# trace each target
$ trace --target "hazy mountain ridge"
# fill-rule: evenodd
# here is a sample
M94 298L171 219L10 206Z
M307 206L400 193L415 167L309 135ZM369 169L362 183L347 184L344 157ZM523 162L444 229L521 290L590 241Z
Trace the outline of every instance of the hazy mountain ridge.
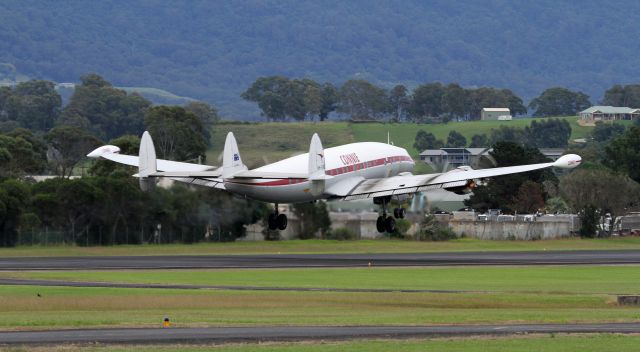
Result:
M371 2L367 1L331 2L258 1L254 2L196 2L125 1L79 2L14 1L0 3L0 62L12 63L20 74L63 82L76 82L83 73L97 72L118 86L149 86L204 100L219 106L226 116L242 118L259 116L254 104L242 101L239 94L261 75L303 76L339 84L350 78L361 77L386 87L399 82L410 86L429 81L458 82L465 86L490 86L510 88L527 100L538 95L546 88L557 85L585 91L594 102L600 100L604 91L615 83L633 83L637 78L640 28L631 14L640 10L640 3L629 1L603 4L593 1L572 2L567 1L510 2L494 0L467 3L440 1Z

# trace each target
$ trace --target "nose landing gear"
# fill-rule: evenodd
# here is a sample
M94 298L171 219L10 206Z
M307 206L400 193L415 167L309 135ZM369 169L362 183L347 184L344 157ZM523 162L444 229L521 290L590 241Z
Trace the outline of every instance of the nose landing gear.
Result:
M288 222L287 216L284 214L279 214L278 209L278 205L276 202L274 213L271 213L268 218L268 226L270 230L285 230L287 226Z

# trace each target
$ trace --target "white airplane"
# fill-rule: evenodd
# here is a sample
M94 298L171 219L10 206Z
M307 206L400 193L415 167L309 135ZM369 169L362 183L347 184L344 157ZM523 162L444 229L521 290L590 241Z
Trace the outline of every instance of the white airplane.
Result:
M393 216L387 216L387 206L393 198L404 202L418 192L440 189L462 194L471 192L479 180L497 176L531 171L550 167L573 168L581 164L581 157L574 154L564 155L554 162L475 170L465 165L444 173L417 175L410 174L415 164L405 149L384 143L370 142L353 143L324 149L317 134L313 135L308 153L295 156L251 170L244 165L233 133L229 131L225 142L222 167L157 159L153 142L149 132L143 132L138 156L120 155L118 146L106 145L96 149L86 156L93 158L103 158L119 163L138 167L137 177L143 190L150 190L162 177L191 184L224 190L243 197L276 204L274 213L270 214L268 221L269 228L284 230L287 226L287 215L278 213L278 203L298 203L311 202L322 199L331 200L350 200L371 198L375 204L382 204L382 215L377 218L377 228L379 232L393 232L395 228L395 218L404 218L404 208L394 208Z

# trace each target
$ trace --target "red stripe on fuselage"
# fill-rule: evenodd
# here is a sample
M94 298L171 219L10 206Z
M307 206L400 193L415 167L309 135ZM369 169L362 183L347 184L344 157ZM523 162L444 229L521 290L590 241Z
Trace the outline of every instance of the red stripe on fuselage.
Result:
M393 156L395 157L382 158L368 161L356 164L342 166L342 167L326 170L327 175L335 176L353 172L362 170L373 167L384 165L388 163L407 161L412 161L414 160L407 156ZM250 182L257 179L247 179L248 182L228 181L224 182L253 186L282 186L302 183L309 180L305 178L300 178L290 179L280 179L264 182Z

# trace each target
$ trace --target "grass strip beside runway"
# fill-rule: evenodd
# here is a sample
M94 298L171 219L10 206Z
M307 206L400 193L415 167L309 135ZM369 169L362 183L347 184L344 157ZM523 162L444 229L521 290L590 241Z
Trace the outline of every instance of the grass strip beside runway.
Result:
M507 294L360 293L300 292L193 290L46 287L30 286L0 286L0 330L27 329L109 327L159 327L164 316L169 316L176 327L220 326L321 325L334 326L357 325L409 325L507 323L630 322L640 320L640 308L616 306L613 297L601 295Z
M8 272L0 272L0 278L14 278L137 283L214 285L280 287L417 290L446 290L532 293L625 294L640 294L640 268L636 265L564 266L528 266L506 267L485 266L388 268L376 267L374 262L372 268L255 269L191 270L78 271Z
M194 352L212 351L223 352L270 352L274 351L329 352L337 351L370 352L386 351L415 352L431 351L452 352L525 352L534 351L543 352L570 351L593 352L635 352L640 344L640 336L608 334L582 335L560 335L541 335L509 337L453 338L398 340L340 341L311 342L243 344L234 344L218 346L166 345L121 345L89 346L67 345L61 346L29 347L30 351L38 352L51 351L74 352L78 351L101 352L122 352L126 351L155 352L171 351ZM5 349L10 352L24 351L24 347L14 347Z
M370 240L348 241L316 240L300 240L265 242L202 243L189 245L181 244L146 245L124 245L103 247L53 246L22 246L14 248L0 248L0 257L41 256L102 256L125 255L182 255L233 254L340 253L412 253L435 252L480 251L579 250L630 249L640 249L640 237L626 237L624 238L596 239L582 239L578 238L537 241L491 241L466 238L444 242L422 242L399 240Z
M640 306L617 306L615 293L640 293L640 271L637 266L544 266L539 267L450 267L404 268L222 270L57 272L36 272L2 273L0 277L8 276L97 281L224 284L255 286L332 287L455 290L491 292L437 293L377 292L336 292L201 290L19 286L0 286L0 330L17 329L78 327L158 326L164 316L168 316L179 326L310 325L413 325L436 324L611 322L640 321Z

